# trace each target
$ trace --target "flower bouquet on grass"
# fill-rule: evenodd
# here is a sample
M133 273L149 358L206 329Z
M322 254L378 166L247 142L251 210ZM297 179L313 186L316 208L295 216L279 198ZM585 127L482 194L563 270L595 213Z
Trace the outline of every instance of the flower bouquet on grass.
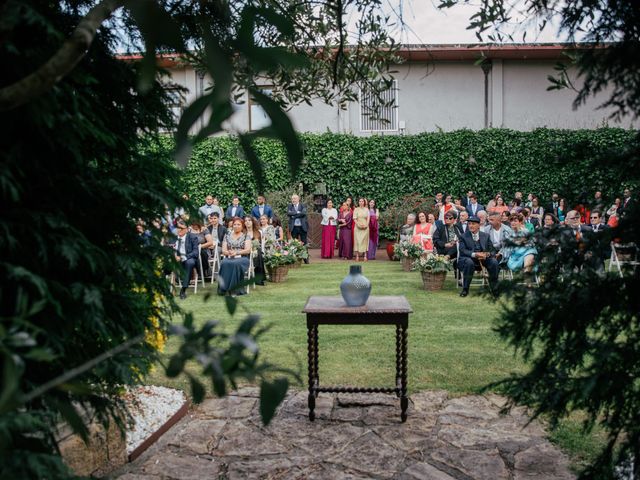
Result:
M275 245L270 249L266 250L264 256L264 264L269 274L269 280L275 283L282 282L286 280L289 267L296 262L296 258L288 248L279 245Z
M291 239L284 245L295 258L295 261L291 268L298 268L304 260L308 259L309 255L307 246L298 239Z
M410 270L422 272L423 285L425 290L442 290L446 277L446 272L452 270L452 265L451 261L447 256L430 253L425 256L419 258L414 261Z
M394 259L398 259L401 261L403 270L407 272L411 270L411 265L415 259L419 259L425 252L421 244L416 244L409 241L403 241L394 245Z

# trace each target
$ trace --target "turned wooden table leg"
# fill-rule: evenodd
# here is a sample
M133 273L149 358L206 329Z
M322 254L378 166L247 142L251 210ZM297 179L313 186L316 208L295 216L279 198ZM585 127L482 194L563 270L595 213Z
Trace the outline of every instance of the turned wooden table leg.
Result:
M403 324L401 327L401 387L400 395L401 409L401 421L405 422L407 418L408 399L407 392L407 325Z

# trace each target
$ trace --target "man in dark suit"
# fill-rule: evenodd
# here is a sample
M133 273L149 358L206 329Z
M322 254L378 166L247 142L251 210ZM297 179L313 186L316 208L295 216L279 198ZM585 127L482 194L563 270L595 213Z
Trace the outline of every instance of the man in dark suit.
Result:
M492 291L498 280L499 269L498 262L495 257L492 244L487 233L480 231L479 219L475 216L468 219L468 227L467 231L459 240L459 251L458 268L464 274L463 287L460 296L465 298L468 294L469 288L476 266L483 265L487 270L489 274L489 284Z
M235 217L243 218L245 215L244 209L240 204L238 196L234 196L232 200L232 204L228 206L228 207L225 213L225 218L227 221Z
M606 230L610 229L610 226L603 222L604 218L600 210L593 210L590 214L591 229L593 233L592 241L594 245L593 262L594 266L597 270L604 271L604 261L611 256L611 249L608 243L609 239L608 235L604 235Z
M460 212L459 211L459 215L457 223L455 224L455 228L457 233L459 237L463 236L466 233L467 229L467 220L469 217L468 211L464 210Z
M456 245L457 239L457 234L455 228L456 213L450 210L444 216L444 224L437 227L433 236L433 240L437 253L441 255L447 255L451 258L455 258L457 255L457 249Z
M635 197L634 196L632 200L632 193L630 188L625 188L623 192L623 198L621 203L617 210L617 214L619 219L623 217L626 209L631 206L634 201Z
M190 281L193 271L197 264L199 252L198 248L199 242L197 236L189 233L187 225L183 220L178 220L177 225L177 237L175 245L175 259L180 262L185 271L182 281L182 286L180 292L180 299L186 299L186 291Z
M273 215L272 207L266 204L266 198L262 195L257 196L257 204L252 208L251 213L252 217L259 221L261 215L266 215L270 222Z
M555 191L552 195L551 202L547 204L544 208L544 212L548 213L552 213L557 219L558 215L559 197L559 196Z
M485 209L483 205L478 203L477 197L474 193L469 198L469 202L466 206L466 209L470 216L477 216L478 212L485 210Z
M288 226L292 238L298 238L302 243L307 244L307 234L308 230L307 211L306 206L300 202L300 199L298 195L294 194L291 198L292 203L288 205L287 214L289 219ZM305 259L305 263L309 263L309 258Z
M462 206L466 208L470 202L470 200L471 196L475 193L473 191L469 190L466 195L462 197L461 202Z

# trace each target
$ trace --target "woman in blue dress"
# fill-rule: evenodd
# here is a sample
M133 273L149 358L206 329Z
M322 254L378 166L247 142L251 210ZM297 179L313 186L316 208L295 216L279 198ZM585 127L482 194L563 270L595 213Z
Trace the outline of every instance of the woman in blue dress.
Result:
M538 252L533 245L531 238L531 234L526 227L524 223L524 216L520 213L515 213L509 216L511 228L514 234L510 237L510 241L514 244L508 257L507 266L512 271L517 271L522 270L526 273L532 273L535 262L535 258Z
M229 294L243 294L243 291L235 291L235 286L242 282L249 267L249 258L252 248L251 241L247 235L243 220L238 217L234 217L232 221L232 229L227 232L222 244L222 253L224 257L221 263L218 279L218 292L220 295Z

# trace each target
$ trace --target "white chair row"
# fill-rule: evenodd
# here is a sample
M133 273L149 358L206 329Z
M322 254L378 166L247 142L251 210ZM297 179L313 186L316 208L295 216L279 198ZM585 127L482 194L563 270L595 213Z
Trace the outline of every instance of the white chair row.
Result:
M621 278L624 277L624 272L633 271L640 266L638 255L638 246L634 243L624 244L620 244L612 242L611 245L611 253L608 271L611 272L617 272Z

